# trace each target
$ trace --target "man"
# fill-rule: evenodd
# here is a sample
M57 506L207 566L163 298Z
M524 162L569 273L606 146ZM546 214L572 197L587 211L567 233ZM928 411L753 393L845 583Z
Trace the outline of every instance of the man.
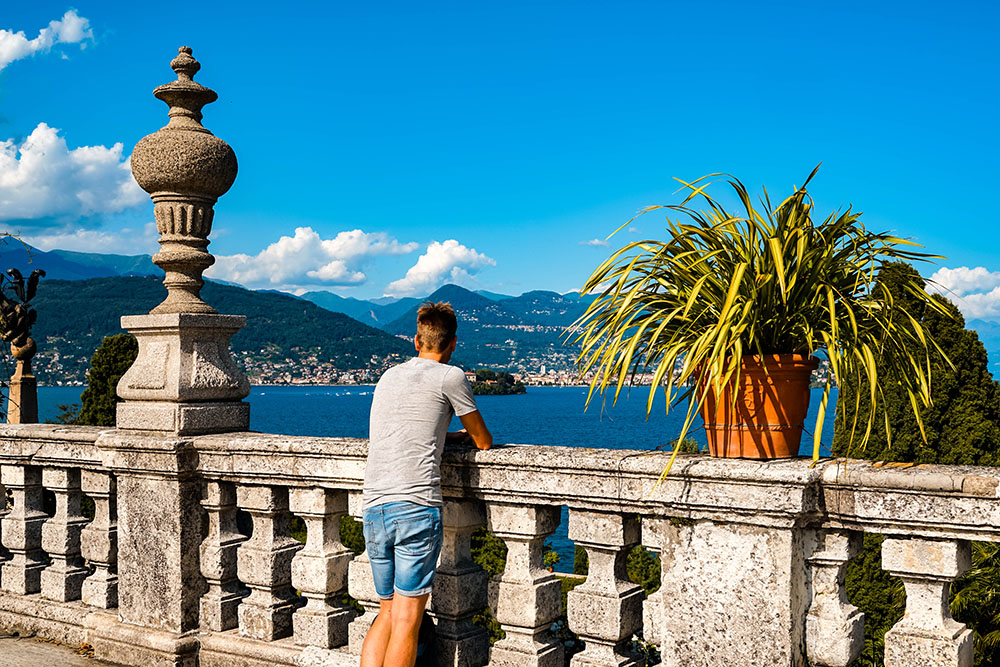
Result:
M418 309L415 345L418 356L385 372L375 388L370 417L370 442L365 476L363 530L380 604L380 611L364 642L361 667L414 667L419 629L431 587L442 542L440 468L444 442L474 442L479 449L489 449L493 440L478 409L463 371L447 364L456 346L457 319L449 303L426 303ZM454 433L446 433L453 414L459 417L465 429Z

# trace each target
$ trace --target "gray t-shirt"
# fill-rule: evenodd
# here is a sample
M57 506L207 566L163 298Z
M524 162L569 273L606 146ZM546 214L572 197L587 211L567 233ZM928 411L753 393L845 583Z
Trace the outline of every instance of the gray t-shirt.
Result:
M370 438L363 493L363 504L365 509L388 502L407 501L426 506L441 506L443 502L440 485L440 463L448 426L453 415L462 416L477 410L472 392L463 372L457 367L422 358L416 357L386 371L376 385L370 416Z

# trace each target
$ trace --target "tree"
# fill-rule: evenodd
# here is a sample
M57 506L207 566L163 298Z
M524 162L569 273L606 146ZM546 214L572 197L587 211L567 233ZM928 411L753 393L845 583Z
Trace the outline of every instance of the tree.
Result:
M103 426L115 426L117 398L116 389L118 382L135 360L138 353L138 345L136 339L128 334L118 334L104 339L91 358L91 365L88 375L88 388L81 394L82 406L75 423Z
M861 450L848 434L855 418L862 424L871 410L867 393L858 391L858 382L853 378L839 378L841 387L837 403L833 449L834 455L863 457L870 460L965 465L1000 465L1000 384L990 375L986 352L976 333L965 329L964 319L953 303L939 295L933 298L947 310L947 315L908 304L906 310L916 313L953 364L953 369L941 363L931 371L932 405L920 409L927 441L925 442L902 386L896 378L888 377L880 384L886 401L875 417L875 424L890 423L891 442L883 428L874 430L865 448ZM909 275L918 275L915 269L906 263L893 262L881 271L878 279L901 301L911 297L895 288Z
M883 407L875 414L875 424L889 424L891 442L884 428L873 431L864 450L849 435L853 419L863 424L870 411L870 403L857 378L838 378L841 388L837 403L833 449L834 454L882 461L977 465L1000 465L1000 384L990 375L986 351L975 332L966 330L964 320L955 305L942 296L934 296L944 312L916 308L907 292L898 287L918 273L909 265L898 261L885 266L877 278L897 299L907 301L905 308L919 318L953 365L940 364L930 372L932 404L920 409L926 443L898 378L886 377L880 383L884 397ZM862 553L849 565L846 584L849 599L866 614L866 646L860 665L882 665L883 634L902 617L906 597L900 580L881 570L880 535L866 535ZM976 631L976 665L1000 664L1000 596L995 585L1000 581L1000 555L994 545L973 544L973 569L952 584L952 614Z

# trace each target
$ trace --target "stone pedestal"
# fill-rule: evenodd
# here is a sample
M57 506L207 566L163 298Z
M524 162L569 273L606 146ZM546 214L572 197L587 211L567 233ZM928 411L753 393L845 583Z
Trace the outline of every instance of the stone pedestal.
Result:
M7 424L38 423L37 386L37 381L32 372L30 359L22 359L17 362L15 372L10 381L7 411Z
M699 521L690 526L675 526L668 522L659 522L662 569L660 618L661 650L664 667L717 667L721 665L767 665L775 667L800 667L804 665L804 624L808 599L800 592L805 590L805 566L800 532L790 527Z
M229 339L245 325L245 317L232 315L169 313L122 317L122 326L136 337L139 345L138 357L120 381L117 390L122 401L117 406L117 424L118 428L190 434L249 430L249 405L240 401L250 393L249 382L233 361L229 349Z
M887 537L882 544L883 569L903 580L906 592L906 610L903 618L885 634L885 667L925 667L929 665L947 665L951 667L972 667L974 659L974 639L972 631L952 618L948 601L951 581L971 567L970 545L967 541Z

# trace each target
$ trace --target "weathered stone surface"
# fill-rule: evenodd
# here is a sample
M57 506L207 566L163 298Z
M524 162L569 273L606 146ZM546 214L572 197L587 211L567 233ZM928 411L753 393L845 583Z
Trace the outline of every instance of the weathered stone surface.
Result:
M489 640L486 631L472 623L472 617L487 605L487 573L473 561L471 551L471 534L485 523L485 517L481 503L474 501L464 501L447 499L442 509L443 541L429 610L437 625L439 665L451 667L476 667L486 664L489 658Z
M84 566L80 553L80 534L87 522L81 513L80 471L76 469L56 468L45 468L42 476L43 486L54 493L56 501L55 513L42 526L42 548L50 556L51 564L41 572L40 585L42 596L52 600L65 601L80 599L83 582L90 572Z
M200 65L189 47L181 47L170 65L179 78L156 89L153 94L170 106L168 126L138 142L130 160L136 181L151 195L161 248L152 261L165 270L166 299L145 316L122 317L122 324L139 342L139 356L119 382L118 393L123 400L117 407L117 428L190 434L242 431L249 429L249 407L239 401L249 394L249 382L230 357L229 340L246 323L243 316L220 315L200 298L203 271L215 261L207 249L216 199L228 190L236 178L237 164L233 150L201 125L202 107L218 98L215 92L192 80Z
M3 564L0 573L0 584L3 590L24 595L39 592L41 587L41 572L46 566L44 553L41 549L42 527L46 519L44 511L41 481L41 470L38 466L16 465L1 465L0 470L0 481L12 494L13 506L2 519L0 538L10 557Z
M293 614L294 637L297 644L330 648L348 644L348 625L355 615L350 608L340 603L339 598L347 589L348 566L354 554L341 543L339 527L340 520L347 512L347 492L330 492L321 488L293 489L290 493L290 509L306 523L307 541L304 548L296 554L292 562L292 583L306 599L306 605Z
M237 557L239 578L250 590L250 595L243 599L238 609L239 631L242 636L265 641L271 641L292 635L292 614L298 600L291 585L291 562L302 546L289 535L288 491L282 487L239 486L237 490L237 504L253 518L253 532L252 537L238 546Z
M794 530L742 524L727 524L700 521L682 530L665 522L660 526L667 531L661 538L662 584L663 600L661 625L663 665L674 667L711 667L728 664L801 667L804 663L805 643L804 622L807 605L804 562L801 538Z
M189 47L180 47L178 56L170 62L178 80L156 88L153 94L170 106L168 126L140 140L134 148L131 161L132 170L138 184L151 195L161 248L152 260L166 272L164 283L168 290L167 298L151 312L156 313L215 313L213 309L201 300L202 272L215 262L206 249L214 215L213 207L218 197L228 191L235 179L238 169L235 154L228 144L214 136L201 123L203 107L217 99L215 92L193 81L193 77L201 67Z
M348 652L328 650L321 649L317 647L306 647L299 656L294 659L294 663L296 667L357 667L360 663L360 657Z
M696 456L683 458L662 488L648 496L662 468L660 455L621 458L628 453L525 446L478 452L448 452L443 469L446 498L475 506L485 503L499 528L519 532L529 543L555 524L554 518L529 514L520 522L513 507L570 505L576 511L611 515L634 511L642 516L643 544L663 550L667 569L662 590L647 600L645 637L662 643L665 630L668 658L678 649L691 665L795 664L774 636L798 647L799 656L812 655L814 641L803 627L827 601L845 552L836 539L811 542L811 531L881 530L907 545L910 555L888 553L885 562L925 588L909 599L939 604L944 584L926 579L951 579L963 566L961 539L1000 539L1000 512L995 469L928 466L890 470L864 463L849 463L847 476L826 472L844 464L831 462L810 468L808 461L761 463L726 460L724 467ZM123 558L133 537L183 542L181 496L193 499L187 522L196 529L188 551L194 554L191 581L205 591L197 555L210 521L204 519L197 492L208 479L225 484L357 492L364 469L365 443L357 440L244 433L206 435L192 438L52 425L0 425L0 464L11 468L70 469L143 480L118 489L121 501L152 516L121 540ZM311 650L295 646L293 639L259 641L202 628L199 636L119 622L114 612L100 616L108 625L134 631L96 640L111 660L113 651L135 664L150 664L142 642L155 635L167 647L158 655L175 663L188 636L202 643L203 665L290 664ZM94 632L80 626L96 612L80 603L46 602L39 595L0 594L0 627L12 627L14 619L49 614L32 625L42 634ZM921 652L948 665L961 664L968 631L921 633L913 627L887 642L890 661ZM530 576L517 576L498 596L497 607L532 603L522 620L539 621L539 594L530 568L542 569L527 551L513 549L517 574L527 562ZM463 603L481 594L481 574L440 576L431 602L435 613L463 614ZM442 551L441 572L449 558L460 573L466 532L478 519L472 513L452 519L456 529ZM623 522L619 541L592 519L579 525L599 551L615 552L632 541ZM494 664L532 665L547 660L546 645L525 640L520 651L496 652ZM180 575L171 573L174 560L152 550L156 576L169 584L138 587L145 596L163 600ZM608 596L601 621L587 632L629 622L622 597ZM360 558L349 566L352 593L371 584L368 563ZM337 579L336 570L308 566L301 576L321 583ZM696 626L702 641L714 641L710 651L675 632ZM730 567L743 560L755 568L744 577L730 575ZM182 617L183 603L165 604L168 616ZM931 576L919 568L924 561L939 563ZM590 664L616 664L606 652ZM792 609L801 613L796 645ZM667 521L667 517L693 518L693 525ZM360 639L368 628L360 624L350 630ZM20 604L26 615L8 611ZM99 549L109 554L107 539Z
M665 603L662 584L661 587L648 596L643 603L643 615L642 636L645 641L658 647L663 645L663 607ZM677 536L667 527L669 521L646 516L642 521L641 530L642 537L641 542L644 546L662 559L662 540Z
M860 534L846 531L814 530L805 532L805 547L811 582L812 597L806 621L806 634L807 656L811 664L820 667L846 667L859 657L864 647L864 614L847 601L845 582L847 562L860 551L862 539Z
M292 666L296 657L301 653L302 648L296 645L289 639L274 641L264 641L243 636L233 632L225 633L208 633L200 636L199 667L261 667Z
M132 624L179 633L198 628L198 602L207 588L199 568L200 527L201 523L200 490L195 482L184 479L118 474L119 588L119 611L123 620Z
M11 376L9 384L7 406L7 422L13 424L21 424L36 423L38 419L37 388L37 380L31 369L31 362L30 357L26 359L17 359L15 373Z
M571 666L593 665L623 667L637 664L630 651L631 637L641 630L644 593L640 587L630 582L626 570L626 562L630 549L638 543L640 536L639 521L633 516L626 516L619 513L604 513L574 510L569 511L569 538L587 551L589 565L588 574L584 583L577 586L567 594L567 614L570 629L585 642L584 651L572 657Z
M17 634L21 636L30 636L35 635L56 641L78 645L87 642L87 630L84 624L85 618L91 610L83 606L79 601L67 603L47 600L38 595L25 595L0 590L0 634Z
M124 623L111 614L104 612L92 612L84 620L87 631L87 641L94 649L96 658L131 667L197 667L199 663L198 657L200 642L194 633L175 633Z
M885 667L925 667L929 665L946 665L960 667L971 667L974 659L973 632L952 618L948 600L951 581L971 566L970 546L967 541L908 539L888 537L883 541L882 550L883 569L903 580L906 593L906 610L903 618L885 634Z
M136 361L118 384L118 395L125 400L150 401L218 401L243 399L249 392L249 382L233 361L228 347L229 339L245 325L245 316L182 313L128 316L122 317L122 327L137 337L140 349Z
M375 587L367 550L350 561L348 569L348 589L349 595L357 600L364 610L362 614L358 616L350 623L348 631L348 645L350 654L360 656L365 636L377 616L380 604ZM361 493L351 493L349 497L349 514L360 522L363 518L363 502Z
M200 627L208 630L223 631L238 627L238 607L245 594L237 575L237 548L246 538L238 532L236 525L236 493L233 484L213 481L208 481L205 486L201 503L207 512L209 521L208 532L200 548L201 572L208 585L208 590L200 601Z
M94 501L95 518L81 532L81 554L94 569L93 573L82 582L81 599L85 604L104 609L118 607L117 547L117 497L114 477L108 473L84 470L81 474L81 489Z
M117 407L117 421L137 430L172 432L181 435L185 435L246 430L249 426L249 405L241 402L213 403L174 403L149 401L151 402L120 402Z
M563 646L548 633L552 622L559 615L561 604L561 587L559 581L543 566L543 547L545 538L553 532L559 521L558 507L503 504L491 504L487 506L488 529L506 542L508 549L505 569L500 579L495 616L506 636L490 648L490 665L521 665L527 667L545 667L563 665Z

